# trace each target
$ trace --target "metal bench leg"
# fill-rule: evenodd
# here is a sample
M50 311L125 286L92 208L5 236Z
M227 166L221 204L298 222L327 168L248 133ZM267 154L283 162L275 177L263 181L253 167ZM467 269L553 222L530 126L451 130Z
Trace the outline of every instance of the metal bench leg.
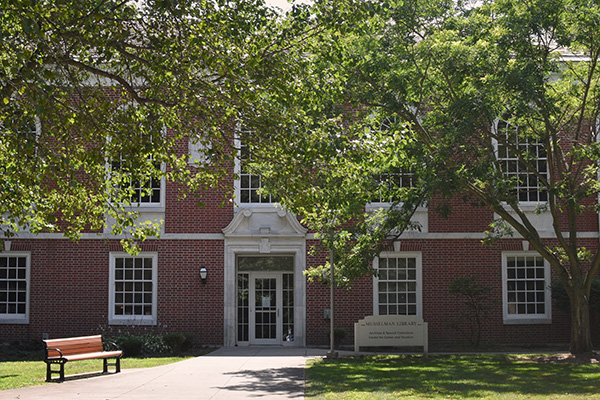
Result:
M52 380L52 374L51 363L46 362L47 366L46 377L46 382L51 382Z
M104 357L103 362L103 373L108 373L108 366L114 366L115 368L115 373L119 373L120 371L120 358L116 358L115 361L115 363L108 363L108 359Z

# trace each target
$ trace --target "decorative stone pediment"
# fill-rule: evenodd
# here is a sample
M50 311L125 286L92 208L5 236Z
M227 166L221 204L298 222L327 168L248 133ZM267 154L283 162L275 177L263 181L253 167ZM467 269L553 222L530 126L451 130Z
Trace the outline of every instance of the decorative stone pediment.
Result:
M294 215L282 209L270 208L244 208L239 211L227 227L223 229L224 237L258 237L262 238L275 237L304 237L308 230L302 226Z

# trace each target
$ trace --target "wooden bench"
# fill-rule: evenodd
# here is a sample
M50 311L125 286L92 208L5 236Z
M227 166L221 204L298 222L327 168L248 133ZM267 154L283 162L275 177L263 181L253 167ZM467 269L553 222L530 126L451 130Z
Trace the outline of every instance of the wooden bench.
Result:
M108 373L108 365L116 367L115 373L120 373L120 358L123 353L121 350L109 351L105 351L101 334L94 336L78 337L43 340L45 347L45 361L47 365L46 382L53 381L52 374L60 374L59 382L64 381L64 364L70 361L76 361L90 359L103 359L104 363L103 369L103 373ZM60 364L60 371L52 370L52 364ZM116 359L115 363L108 364L108 359Z

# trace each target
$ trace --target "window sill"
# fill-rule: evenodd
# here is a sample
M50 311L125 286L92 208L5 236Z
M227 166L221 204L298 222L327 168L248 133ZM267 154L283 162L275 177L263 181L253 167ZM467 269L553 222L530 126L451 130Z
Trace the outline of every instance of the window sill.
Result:
M125 207L127 210L141 212L151 212L158 213L165 212L165 206L163 205L152 205L137 204Z
M250 208L262 208L266 209L270 208L279 210L283 208L278 204L280 203L237 203L235 207L239 209Z
M551 324L553 319L547 317L542 318L504 318L503 323L505 325L534 325Z
M113 319L109 319L108 325L113 325L126 326L124 325L133 326L153 326L157 324L157 323L156 319L137 319L133 318L125 319L119 319L111 318Z
M524 212L537 212L538 210L546 208L548 203L546 202L520 202L516 204L518 205L518 207ZM513 208L506 203L503 203L503 205L504 209L510 212L513 212ZM546 211L542 211L543 214Z
M365 204L365 211L369 212L370 211L374 211L382 209L389 209L392 205L392 203L380 202L374 202L370 203ZM428 212L428 207L424 206L419 206L416 211L418 213ZM404 204L400 203L395 206L395 207L399 209Z
M24 325L29 324L29 318L0 318L0 325L5 324L17 324Z

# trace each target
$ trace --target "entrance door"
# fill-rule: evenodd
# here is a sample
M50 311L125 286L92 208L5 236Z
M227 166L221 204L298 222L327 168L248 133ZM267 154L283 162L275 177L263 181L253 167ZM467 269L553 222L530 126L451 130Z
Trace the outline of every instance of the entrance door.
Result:
M281 336L281 273L277 276L269 275L267 276L251 274L252 278L250 290L251 294L250 327L250 342L258 344L277 344L282 341Z
M243 344L280 345L284 344L293 345L294 339L294 275L293 271L294 259L290 256L239 256L238 261L237 288L237 344Z

